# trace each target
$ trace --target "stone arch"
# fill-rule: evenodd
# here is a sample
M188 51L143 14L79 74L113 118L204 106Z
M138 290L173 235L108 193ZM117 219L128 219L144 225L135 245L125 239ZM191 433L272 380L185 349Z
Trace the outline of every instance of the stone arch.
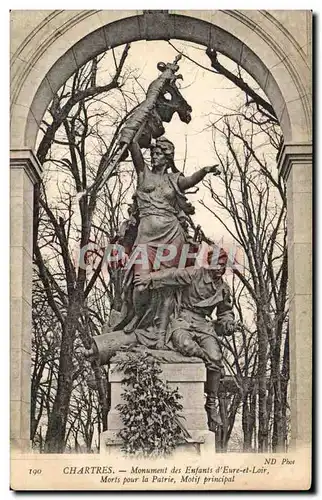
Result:
M290 50L298 50L294 39L287 38L280 27L264 18L271 31L276 32L274 37L265 25L265 31L253 11L250 15L238 11L212 12L188 11L189 15L181 12L173 13L162 11L140 13L128 12L126 17L122 11L112 13L112 22L105 24L101 14L94 11L87 11L68 16L68 21L57 28L59 14L47 20L45 25L52 30L51 36L46 38L42 34L42 43L34 49L28 61L24 60L28 45L33 45L35 34L25 46L18 49L14 55L18 63L25 62L23 69L18 72L13 91L13 107L12 111L13 139L17 138L18 145L33 149L41 120L54 94L65 81L81 66L93 57L112 47L139 40L165 40L173 38L195 42L205 46L211 46L243 67L257 82L266 94L279 118L286 142L297 142L301 137L301 142L308 140L311 134L310 125L311 119L306 86L303 80L304 71L299 57L296 68L290 57ZM75 36L69 36L70 32L81 26L79 30L84 36L74 43ZM100 26L89 33L84 32L86 21L91 20L90 27ZM223 28L223 25L233 26L232 33ZM47 61L44 65L42 60L45 53ZM45 30L43 26L38 31Z

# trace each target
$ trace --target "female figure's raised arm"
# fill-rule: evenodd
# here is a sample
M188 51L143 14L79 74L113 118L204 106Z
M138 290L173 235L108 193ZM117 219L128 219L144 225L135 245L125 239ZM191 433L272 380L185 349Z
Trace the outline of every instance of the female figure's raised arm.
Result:
M190 176L184 177L185 176L180 176L178 180L178 184L180 191L184 191L197 185L207 174L208 173L212 173L215 175L219 175L221 170L217 169L218 165L213 165L215 166L210 166L204 167L199 170Z
M130 144L129 148L134 166L137 173L138 174L142 172L143 172L145 163L144 164L144 159L139 145L138 142L134 141Z

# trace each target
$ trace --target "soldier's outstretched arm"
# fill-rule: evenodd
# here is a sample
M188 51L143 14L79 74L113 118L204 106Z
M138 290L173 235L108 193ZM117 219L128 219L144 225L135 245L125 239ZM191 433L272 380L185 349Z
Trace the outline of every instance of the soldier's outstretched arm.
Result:
M201 271L197 268L192 266L185 268L171 268L153 272L148 274L136 275L134 279L134 284L145 288L149 287L154 289L158 288L167 287L182 287L190 285L192 283L196 273Z

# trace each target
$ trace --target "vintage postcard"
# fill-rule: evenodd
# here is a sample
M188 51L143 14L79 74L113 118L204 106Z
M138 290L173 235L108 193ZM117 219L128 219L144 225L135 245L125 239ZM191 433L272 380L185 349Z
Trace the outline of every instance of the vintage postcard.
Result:
M11 102L10 170L11 176L11 489L20 490L305 490L311 489L312 399L312 214L312 12L308 10L12 10L10 14Z

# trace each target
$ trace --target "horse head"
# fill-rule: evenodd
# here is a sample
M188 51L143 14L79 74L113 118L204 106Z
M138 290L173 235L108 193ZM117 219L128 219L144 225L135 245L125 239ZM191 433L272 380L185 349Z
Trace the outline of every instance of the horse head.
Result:
M191 120L191 115L192 109L182 95L176 83L177 79L183 79L181 75L175 75L179 68L177 64L182 55L178 55L175 59L173 63L167 63L159 62L157 67L161 73L148 87L146 99L139 105L127 120L121 131L119 144L129 144L140 130L139 136L137 139L140 146L146 148L150 146L152 138L156 139L165 133L163 122L170 122L175 112L177 112L181 121L188 124ZM126 158L126 152L123 158Z
M188 124L191 120L191 116L192 108L184 98L181 93L180 90L176 84L176 80L183 79L181 75L176 75L172 81L166 83L164 87L157 100L156 106L156 110L162 121L166 122L170 122L172 118L174 113L177 112L179 116L181 121Z

